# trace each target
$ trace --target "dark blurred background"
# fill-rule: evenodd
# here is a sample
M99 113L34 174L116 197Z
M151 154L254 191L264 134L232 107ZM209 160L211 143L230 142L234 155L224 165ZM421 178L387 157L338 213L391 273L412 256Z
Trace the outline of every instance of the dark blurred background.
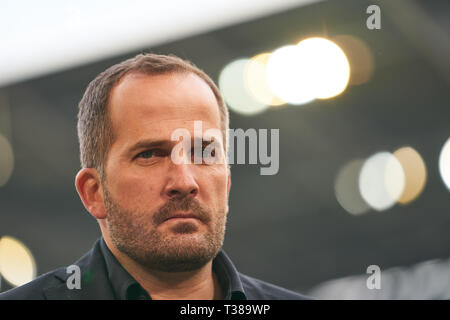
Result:
M236 23L196 32L189 36L146 45L47 73L4 82L0 88L0 134L10 143L15 163L9 177L0 188L0 236L10 236L23 242L35 258L38 275L75 261L90 248L100 234L96 221L84 209L74 187L74 178L80 166L76 127L77 105L87 85L97 74L113 64L141 52L172 53L193 62L217 81L223 68L235 59L248 58L311 37L322 37L333 40L341 35L351 36L363 42L370 53L373 69L365 82L349 86L338 96L297 106L288 104L251 115L230 111L230 128L278 128L280 132L280 168L277 175L261 176L259 165L233 165L230 211L224 248L241 272L304 293L309 293L321 298L358 298L375 296L365 286L367 266L375 264L392 276L392 270L399 271L389 279L399 286L382 286L385 298L406 298L398 288L408 282L413 291L421 292L426 281L411 270L421 263L432 260L435 266L444 265L450 254L450 204L449 191L439 167L439 157L450 134L450 2L444 0L422 1L386 1L340 0L336 1L307 1ZM340 170L354 159L365 159L380 151L393 151L409 145L422 157L427 174L423 190L408 203L394 205L384 210L369 209L357 214L348 212L337 199L336 180ZM377 4L381 10L381 29L370 30L366 25L368 5ZM438 295L434 286L425 289L430 293L419 298L444 298L450 295L450 280ZM344 279L335 294L325 285L315 292L318 285L333 279ZM360 274L360 287L350 287L345 278ZM445 272L441 273L432 268L427 277L445 280ZM13 287L4 273L0 292ZM61 39L62 47L72 39ZM29 47L28 55L33 55L34 47ZM166 27L162 26L156 33L163 33ZM0 166L9 161L0 159Z

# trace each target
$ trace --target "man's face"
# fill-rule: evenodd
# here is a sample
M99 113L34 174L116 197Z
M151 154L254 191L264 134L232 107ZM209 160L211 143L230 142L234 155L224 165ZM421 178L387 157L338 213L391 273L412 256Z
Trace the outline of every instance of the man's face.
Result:
M124 77L111 92L109 110L115 138L108 154L105 170L106 179L102 183L106 213L106 228L110 238L117 249L145 267L162 271L187 271L196 269L206 264L217 254L223 243L228 206L229 172L225 162L210 164L175 164L171 158L172 148L179 142L171 140L172 131L183 127L189 131L193 141L203 137L194 135L194 121L202 121L202 132L212 128L220 129L220 119L218 106L213 92L203 80L194 74L172 73L152 76L140 74L130 74ZM176 215L191 215L192 217L172 218Z

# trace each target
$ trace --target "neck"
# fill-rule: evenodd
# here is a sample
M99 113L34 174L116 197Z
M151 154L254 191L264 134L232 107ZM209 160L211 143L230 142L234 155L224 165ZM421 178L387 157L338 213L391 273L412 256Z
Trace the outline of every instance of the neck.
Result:
M143 266L118 250L105 237L105 242L110 250L119 262L132 277L148 292L152 299L157 300L207 300L222 299L221 289L216 275L212 269L212 260L204 266L197 270L182 272L167 272L149 269Z

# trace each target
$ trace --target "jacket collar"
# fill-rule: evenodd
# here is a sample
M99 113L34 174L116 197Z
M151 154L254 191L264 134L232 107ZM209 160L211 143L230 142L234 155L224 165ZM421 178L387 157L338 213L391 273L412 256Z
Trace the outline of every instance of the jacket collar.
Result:
M81 289L69 289L66 282L73 273L68 273L66 268L61 268L55 271L54 275L61 283L56 286L44 289L43 291L44 295L47 299L66 300L104 300L115 299L112 293L112 289L106 276L105 265L100 249L100 240L97 240L92 249L77 261L73 264L80 268L81 274Z
M95 242L92 249L77 261L73 264L80 268L81 274L81 289L69 289L66 282L73 273L67 272L67 268L59 268L54 272L54 276L60 281L59 285L43 289L43 293L46 299L55 300L108 300L115 299L114 291L108 278L108 269L101 248L102 237ZM219 253L213 261L213 267L218 276L220 284L222 288L225 299L239 300L247 298L238 272L230 259L222 249Z

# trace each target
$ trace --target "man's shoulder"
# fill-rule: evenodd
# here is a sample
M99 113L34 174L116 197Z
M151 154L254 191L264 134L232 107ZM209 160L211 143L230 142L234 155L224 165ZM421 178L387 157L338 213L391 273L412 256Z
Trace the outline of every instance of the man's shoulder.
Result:
M246 295L248 300L311 300L312 298L290 290L249 276L241 273L239 273L240 278Z
M107 282L104 266L103 256L100 250L99 239L94 245L91 250L69 267L78 266L80 275L81 289L72 289L67 286L67 281L71 275L75 273L73 269L68 267L61 267L40 276L30 282L19 287L14 288L0 294L0 300L38 300L47 299L51 300L92 299L110 299L111 295Z
M29 282L23 285L9 290L0 294L0 300L41 300L46 299L44 293L45 289L61 285L62 282L57 275L65 272L65 267L59 268L44 274Z

